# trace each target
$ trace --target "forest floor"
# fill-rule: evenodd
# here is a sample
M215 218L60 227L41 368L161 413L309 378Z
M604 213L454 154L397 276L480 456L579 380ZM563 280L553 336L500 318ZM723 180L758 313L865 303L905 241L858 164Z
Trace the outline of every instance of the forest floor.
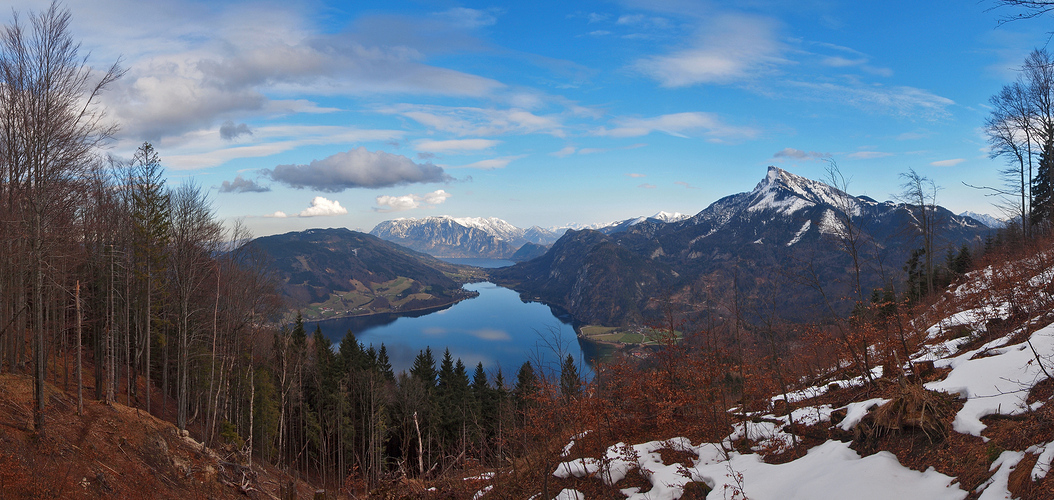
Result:
M276 469L255 463L251 466L234 451L208 449L167 422L138 409L118 403L108 404L85 397L82 415L78 416L76 388L70 394L49 383L44 387L47 401L42 433L33 428L33 380L29 375L0 373L0 473L0 498L168 498L179 499L202 498L287 498L291 482L295 498L311 498L315 490L306 483Z

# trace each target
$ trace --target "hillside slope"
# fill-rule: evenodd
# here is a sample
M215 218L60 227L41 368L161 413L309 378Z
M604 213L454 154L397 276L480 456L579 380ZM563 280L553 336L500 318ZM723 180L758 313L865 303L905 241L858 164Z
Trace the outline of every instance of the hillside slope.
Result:
M464 281L471 278L471 271L410 250L370 235L342 229L315 229L258 238L246 244L248 250L264 253L279 281L282 292L292 307L302 309L305 318L309 319L426 309L447 305L471 296L460 287Z
M31 377L5 373L0 378L0 444L0 498L140 499L147 498L183 499L192 498L239 499L279 499L292 480L296 498L306 498L314 492L313 488L273 468L255 464L251 466L232 449L207 449L191 438L181 435L173 424L119 403L109 405L85 399L83 416L78 416L76 396L62 391L50 384L45 385L49 400L43 433L39 435L26 427L32 420L32 381Z
M891 360L868 371L845 360L783 393L776 391L753 402L741 401L722 415L730 423L724 440L701 442L673 435L652 435L625 445L624 429L585 428L570 437L545 487L562 498L620 498L660 500L682 498L776 500L849 499L859 500L1002 499L1043 500L1054 498L1054 432L1054 252L1040 251L1031 255L995 264L970 273L905 325L905 337L894 345L878 343L870 347L875 354L910 346L912 351L903 364ZM498 475L492 483L497 490L505 479ZM678 380L678 384L691 385L691 380Z

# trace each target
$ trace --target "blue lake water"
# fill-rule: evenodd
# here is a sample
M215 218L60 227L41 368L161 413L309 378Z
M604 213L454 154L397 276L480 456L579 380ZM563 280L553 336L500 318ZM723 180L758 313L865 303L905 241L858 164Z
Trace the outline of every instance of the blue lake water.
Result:
M498 259L468 258L448 258L444 257L439 259L453 264L464 265L483 268L497 268L511 266L515 264L515 262L510 260Z
M431 347L438 366L447 347L453 356L463 361L470 373L480 361L492 377L499 366L507 383L513 383L517 371L525 360L554 374L559 370L560 359L556 353L571 354L579 366L579 372L588 377L595 348L587 342L580 343L575 333L569 316L560 313L541 303L521 301L518 292L487 282L464 285L465 289L479 292L479 296L436 311L406 315L375 315L363 318L332 319L306 325L310 333L319 324L323 333L336 345L350 328L360 343L378 348L384 343L394 371L408 370L420 350Z

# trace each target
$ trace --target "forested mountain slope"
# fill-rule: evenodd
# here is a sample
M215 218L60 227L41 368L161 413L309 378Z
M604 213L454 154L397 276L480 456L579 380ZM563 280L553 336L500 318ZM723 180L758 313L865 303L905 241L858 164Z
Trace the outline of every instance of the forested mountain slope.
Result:
M690 218L669 223L651 219L611 234L610 243L620 249L574 244L575 251L587 253L574 259L547 257L492 272L494 279L518 287L522 291L562 307L583 320L616 325L660 316L664 307L695 313L707 290L717 288L730 289L733 282L747 294L763 288L774 294L775 310L786 319L801 320L848 313L853 301L838 301L838 297L866 298L872 289L894 285L899 288L904 280L904 267L915 249L930 246L933 262L944 263L947 253L959 251L963 245L978 246L989 229L970 218L957 216L939 206L883 202L853 196L824 183L807 179L772 166L753 191L724 197ZM574 299L573 289L593 289L602 294L612 292L590 286L603 280L600 269L588 277L581 272L581 261L626 261L606 263L608 268L623 273L618 279L637 284L649 283L647 276L662 274L675 278L661 282L662 286L648 289L649 297L641 297L633 306L597 311L586 301ZM569 241L582 239L580 233L568 233L549 251L566 253ZM545 283L549 276L562 276L562 282ZM587 255L602 250L608 255ZM567 276L582 276L577 280L568 280Z
M341 229L316 229L258 238L246 244L246 250L258 251L264 255L271 271L277 275L283 295L288 299L290 307L303 309L305 317L314 318L413 310L445 305L467 297L456 277L465 269L367 234Z

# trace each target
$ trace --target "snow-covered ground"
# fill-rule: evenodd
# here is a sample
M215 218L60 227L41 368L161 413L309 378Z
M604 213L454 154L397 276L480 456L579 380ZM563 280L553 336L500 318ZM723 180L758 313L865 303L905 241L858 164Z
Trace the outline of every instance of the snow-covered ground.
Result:
M651 484L650 488L622 488L621 493L630 499L669 500L680 498L688 482L701 482L711 488L708 499L792 500L797 499L892 499L903 500L964 499L972 492L963 489L957 479L933 470L918 471L902 466L894 454L884 451L862 457L847 443L832 439L810 448L803 457L781 464L768 464L757 451L778 452L788 450L796 438L788 432L787 424L825 425L852 432L864 417L890 400L873 397L835 408L828 404L798 407L790 415L758 414L751 421L734 424L732 433L720 443L692 443L683 437L637 444L618 443L609 447L603 457L570 459L559 464L552 473L556 478L593 478L617 489L617 483L631 474L639 474ZM980 305L964 300L962 310L946 313L925 330L930 341L913 356L913 361L933 361L936 368L950 368L943 378L925 384L924 388L958 396L964 403L952 422L953 431L987 439L982 418L989 415L1018 415L1039 408L1045 401L1027 404L1029 391L1054 371L1054 324L1029 333L1016 330L973 349L962 351L970 337L943 339L943 334L959 324L974 332L985 332L988 320L1007 317L1011 305L995 299ZM1026 449L1002 451L991 465L989 478L972 491L981 500L1013 498L1008 489L1011 473L1028 454L1038 457L1029 477L1035 480L1045 478L1054 460L1054 441L1034 443ZM843 388L865 384L859 377L805 388L772 398L772 403L785 399L800 406L827 392L835 384ZM1029 278L1018 280L1022 287L1032 287L1031 298L1039 297L1036 318L1046 314L1053 302L1043 289L1052 281L1049 268ZM664 463L660 449L681 452L667 456L692 456L681 463ZM585 500L586 494L566 488L556 498ZM746 438L755 452L745 453L731 444ZM568 457L585 433L574 436L562 454ZM952 295L978 292L977 284L953 290ZM978 284L993 275L991 269L974 273Z

